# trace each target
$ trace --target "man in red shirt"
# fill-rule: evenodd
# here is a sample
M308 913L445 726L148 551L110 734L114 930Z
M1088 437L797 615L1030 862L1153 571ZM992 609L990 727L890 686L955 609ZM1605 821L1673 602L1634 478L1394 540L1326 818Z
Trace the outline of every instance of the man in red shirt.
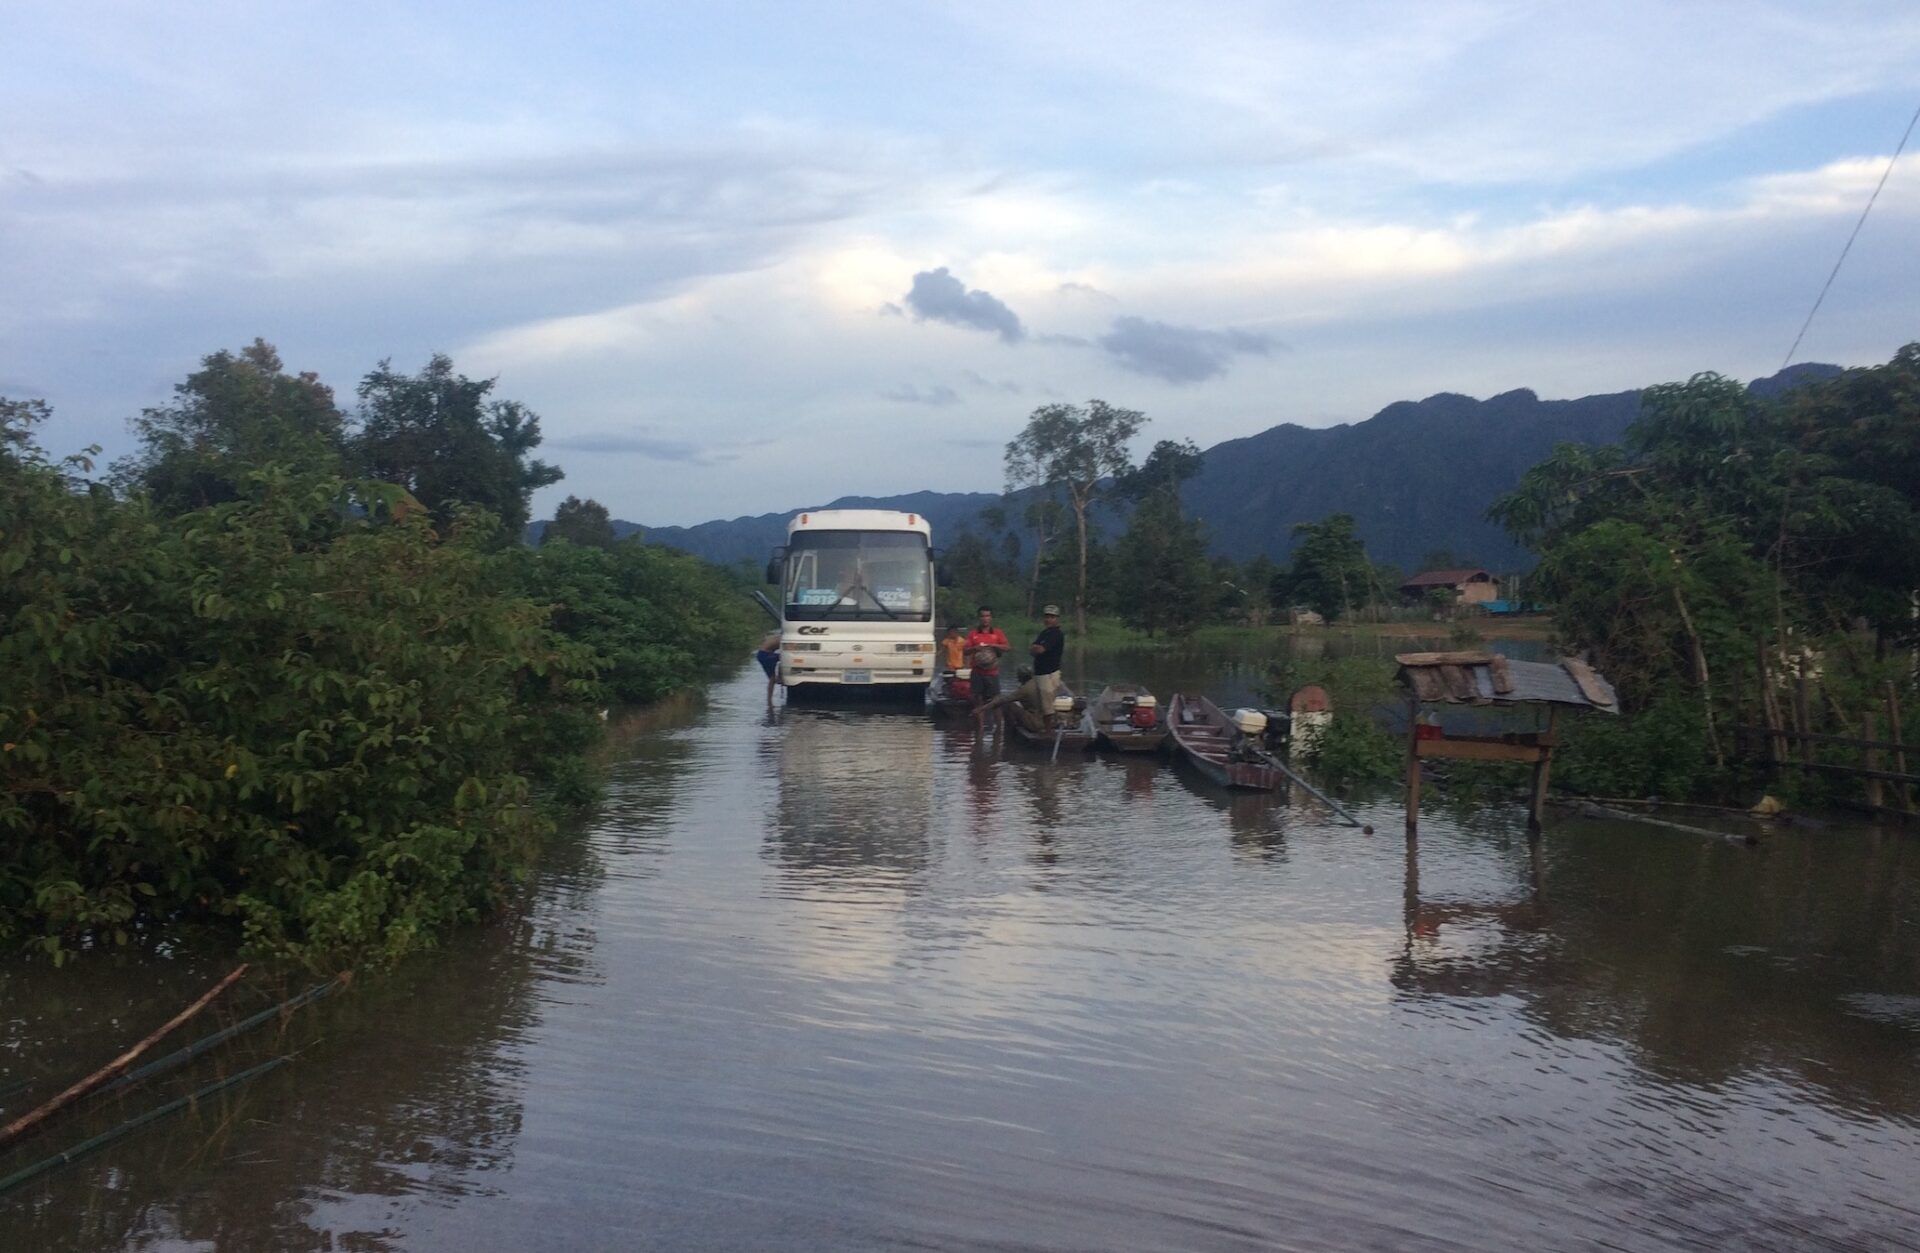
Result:
M977 708L999 695L999 658L1012 647L1005 633L993 625L991 606L981 605L978 611L978 623L968 634L965 644L971 660L973 702ZM984 653L979 650L991 650Z

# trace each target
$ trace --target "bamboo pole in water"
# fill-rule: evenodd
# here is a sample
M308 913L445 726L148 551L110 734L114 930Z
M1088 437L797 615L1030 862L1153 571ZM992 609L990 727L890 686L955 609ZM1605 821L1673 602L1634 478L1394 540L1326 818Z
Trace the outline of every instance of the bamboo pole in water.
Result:
M343 977L312 986L307 991L202 1038L195 1042L122 1075L102 1089L103 1093L111 1093L185 1064L224 1042L278 1017L285 1015L325 996L343 984Z
M49 1100L0 1129L0 1148L9 1144L62 1109L107 1083L125 1070L155 1043L196 1015L247 972L248 965L242 964L175 1016L118 1057Z
M159 1119L188 1107L212 1095L275 1069L292 1059L283 1055L208 1085L191 1094L176 1099L136 1117L108 1131L90 1138L66 1150L0 1179L0 1196L55 1168L76 1160Z
M1759 836L1754 834L1742 834L1703 828L1610 808L1582 800L1563 802L1577 812L1587 816L1608 818L1664 828L1736 843L1751 845L1759 844Z

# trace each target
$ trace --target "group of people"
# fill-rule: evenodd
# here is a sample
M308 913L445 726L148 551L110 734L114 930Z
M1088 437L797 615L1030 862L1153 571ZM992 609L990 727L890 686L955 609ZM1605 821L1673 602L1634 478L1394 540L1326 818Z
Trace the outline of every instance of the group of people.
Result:
M1004 631L994 625L991 606L979 605L976 625L964 635L958 626L948 628L941 643L941 660L948 673L970 668L971 700L976 720L982 721L1008 703L1021 700L1036 716L1044 718L1060 688L1065 639L1056 605L1048 604L1043 608L1043 625L1028 648L1032 665L1017 670L1018 687L1002 695L1000 687L1000 662L1013 647ZM763 639L755 655L768 679L767 700L771 707L778 682L781 634L774 630Z
M1000 659L1013 648L1004 631L994 625L991 606L980 605L976 625L963 636L958 626L949 628L942 642L943 661L947 670L970 669L970 696L976 721L983 722L1005 705L1019 700L1038 717L1044 718L1059 690L1065 640L1056 604L1043 607L1043 626L1028 648L1032 664L1017 671L1019 686L1002 694L1000 680Z

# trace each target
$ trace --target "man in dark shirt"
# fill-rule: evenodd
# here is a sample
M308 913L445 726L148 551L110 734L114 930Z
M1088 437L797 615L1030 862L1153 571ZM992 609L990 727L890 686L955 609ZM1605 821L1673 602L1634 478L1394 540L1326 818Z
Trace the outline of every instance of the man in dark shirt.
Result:
M1061 683L1060 673L1064 649L1064 633L1059 624L1059 611L1057 605L1047 604L1043 611L1043 628L1035 638L1029 650L1034 659L1033 666L1035 680L1039 688L1042 708L1050 710Z

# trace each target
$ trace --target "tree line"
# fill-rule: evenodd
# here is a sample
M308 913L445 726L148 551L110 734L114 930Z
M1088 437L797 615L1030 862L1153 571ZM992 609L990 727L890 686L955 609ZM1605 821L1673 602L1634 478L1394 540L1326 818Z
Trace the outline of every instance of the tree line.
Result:
M529 868L558 811L594 794L588 757L601 733L601 708L687 686L742 648L752 628L736 581L712 565L641 542L570 542L565 528L537 551L520 543L532 492L561 476L537 458L539 419L437 356L411 375L382 362L361 380L350 412L314 374L287 372L274 348L259 341L239 352L214 352L175 389L172 401L132 419L139 450L100 475L88 455L52 457L36 441L45 403L0 399L0 942L61 957L93 945L149 942L204 931L257 953L320 965L397 957L504 902Z
M1920 344L1908 344L1883 366L1856 369L1764 399L1721 375L1706 373L1643 392L1640 415L1618 446L1562 445L1492 507L1491 516L1540 557L1536 587L1554 605L1555 628L1565 646L1585 651L1620 690L1629 717L1594 740L1588 770L1595 786L1676 794L1719 789L1751 773L1751 750L1743 764L1738 725L1869 740L1910 730L1920 651ZM1791 773L1773 786L1806 799L1858 796L1859 783L1813 767ZM1830 745L1791 756L1826 765L1861 762L1858 746Z
M1039 407L1005 451L1005 502L982 511L978 527L962 527L945 545L945 564L955 577L961 601L1023 606L1030 618L1045 601L1072 604L1079 632L1084 633L1088 614L1107 615L1151 636L1181 636L1207 625L1263 625L1303 608L1329 620L1374 619L1409 612L1400 595L1401 570L1370 559L1352 516L1343 513L1293 527L1293 549L1285 566L1263 555L1244 562L1212 555L1206 526L1182 507L1182 489L1202 468L1202 453L1191 440L1159 440L1137 465L1128 446L1150 421L1144 414L1096 399L1084 405L1055 404ZM1422 570L1471 565L1443 549L1425 555ZM1428 617L1452 598L1443 595L1412 610Z
M1889 361L1765 396L1712 372L1643 391L1639 415L1618 446L1562 445L1491 506L1489 516L1538 557L1523 599L1550 605L1557 647L1587 656L1621 691L1626 718L1586 720L1571 737L1560 778L1592 793L1675 796L1734 793L1754 780L1755 736L1771 742L1764 755L1793 768L1767 785L1793 799L1872 799L1890 790L1830 768L1897 765L1896 751L1818 739L1912 743L1920 677L1920 344L1907 345ZM1180 634L1210 623L1261 623L1274 613L1308 608L1330 621L1398 613L1429 617L1449 608L1445 590L1402 604L1402 572L1371 559L1348 514L1294 526L1288 564L1209 557L1204 527L1180 508L1180 486L1200 468L1196 447L1163 439L1136 465L1126 447L1147 423L1143 414L1097 402L1042 407L1006 450L1008 502L948 545L948 563L967 593L1033 608L1042 600L1072 601L1079 613L1108 614L1151 634ZM1475 565L1440 549L1423 560L1425 570ZM1895 802L1917 789L1889 778Z

